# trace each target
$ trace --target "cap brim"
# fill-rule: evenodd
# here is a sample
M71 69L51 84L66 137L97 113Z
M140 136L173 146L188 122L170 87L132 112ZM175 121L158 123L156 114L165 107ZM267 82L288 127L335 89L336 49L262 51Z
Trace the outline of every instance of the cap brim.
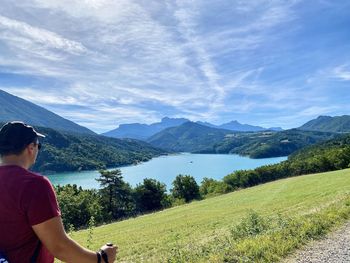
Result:
M45 138L46 136L40 133L36 132L36 135L39 137Z

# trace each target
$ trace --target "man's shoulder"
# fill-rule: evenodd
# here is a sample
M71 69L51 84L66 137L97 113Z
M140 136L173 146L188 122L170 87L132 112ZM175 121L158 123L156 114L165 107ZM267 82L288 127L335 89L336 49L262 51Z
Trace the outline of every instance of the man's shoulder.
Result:
M10 166L6 167L2 167L4 170L5 168L8 175L8 178L11 178L11 181L26 184L24 185L30 184L32 187L32 184L41 185L51 185L50 181L46 177L34 172L30 171L18 166Z
M54 189L51 183L46 177L32 172L28 172L28 174L26 174L25 178L22 182L22 186L24 190L22 194L27 195L31 197L39 195L43 192L47 192L46 193L50 192L54 192Z
M33 172L27 170L20 167L10 166L12 167L1 167L0 170L0 194L6 196L8 200L13 201L16 205L20 204L19 206L21 211L25 211L25 207L28 207L31 201L44 193L51 195L54 193L54 189L52 185L49 180L45 177Z
M36 176L40 174L38 174L23 168L17 165L1 165L0 168L0 172L6 174L11 174L9 175L15 174L23 176L28 175L32 176Z
M25 175L28 179L30 182L41 185L50 185L51 187L51 183L48 178L44 176L34 172L28 171L27 172Z
M28 170L25 170L25 176L28 176L34 178L38 180L49 180L46 177L38 173L33 172Z

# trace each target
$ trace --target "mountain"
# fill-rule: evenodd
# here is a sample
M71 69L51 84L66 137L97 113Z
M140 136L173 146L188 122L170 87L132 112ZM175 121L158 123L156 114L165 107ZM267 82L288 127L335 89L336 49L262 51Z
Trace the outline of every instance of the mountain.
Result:
M165 117L159 122L148 125L139 123L122 124L116 129L107 132L102 134L103 135L116 138L132 138L142 140L146 140L157 133L165 129L172 127L176 127L181 125L186 122L189 122L190 120L183 118L171 118ZM202 126L214 128L219 129L224 129L234 131L244 132L261 131L265 131L269 130L276 131L282 131L283 129L279 127L265 128L258 126L254 126L246 124L242 124L237 121L233 121L220 125L215 125L208 122L196 121L198 122L194 122Z
M262 131L267 129L258 126L254 126L246 124L242 124L235 120L221 125L218 127L225 129L236 131Z
M213 147L213 144L223 140L227 135L232 133L232 131L221 129L213 128L196 123L192 122L187 122L179 126L166 129L154 135L147 140L150 144L156 147L172 151L185 152L192 152L201 151Z
M231 130L234 131L251 132L264 131L269 130L278 131L282 131L283 129L279 127L264 128L259 126L255 126L247 124L242 124L235 120L218 126L218 128Z
M159 122L148 125L146 124L135 123L127 124L122 124L116 129L107 132L102 134L102 135L110 137L119 138L132 138L141 140L145 140L155 134L165 129L172 127L178 126L184 123L189 121L188 119L180 118L171 118L165 117Z
M269 131L283 131L285 130L280 127L271 127L266 129Z
M197 121L196 123L201 125L213 128L219 128L219 126L217 125L212 124L208 122Z
M329 116L321 116L306 123L297 129L304 130L322 131L327 132L340 132L338 133L350 132L350 116L348 115L345 115L341 116L337 116L333 117Z
M52 128L52 129L61 130L78 133L89 134L95 134L94 132L86 128L66 119L61 117L53 112L49 111L44 108L25 100L16 96L10 94L0 89L0 122L6 122L15 120L19 120L31 125L33 125Z
M223 129L234 131L243 132L254 132L271 130L272 131L282 131L283 129L279 127L264 128L264 127L259 126L255 126L247 124L242 124L235 120L230 122L219 125L215 125L207 122L203 122L199 121L195 123L199 123L198 124L214 128Z

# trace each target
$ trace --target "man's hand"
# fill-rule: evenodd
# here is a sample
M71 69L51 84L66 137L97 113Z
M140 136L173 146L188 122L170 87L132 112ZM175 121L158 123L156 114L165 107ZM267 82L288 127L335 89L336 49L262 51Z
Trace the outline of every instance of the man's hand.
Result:
M58 216L37 225L32 226L35 233L41 241L44 246L48 249L53 256L59 259L64 262L73 263L81 262L88 263L97 263L97 257L96 252L86 249L71 239L65 232L62 222L61 217ZM111 263L115 262L117 250L117 246L109 246L105 245L100 248L108 255L108 262Z
M101 250L102 250L107 254L108 258L108 263L112 263L115 262L117 251L118 253L118 247L114 245L110 245L108 244L107 246L107 244L103 246L102 245Z

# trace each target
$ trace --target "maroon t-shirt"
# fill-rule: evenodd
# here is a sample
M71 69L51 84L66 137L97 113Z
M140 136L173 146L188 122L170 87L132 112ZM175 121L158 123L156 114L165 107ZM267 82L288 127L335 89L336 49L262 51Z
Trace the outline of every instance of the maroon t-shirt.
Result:
M32 226L42 223L57 216L61 216L54 190L51 184L47 178L24 169L18 166L12 165L5 166L0 166L0 251L5 253L10 263L22 263L29 262L34 253L39 241L34 232ZM39 263L50 263L54 262L54 258L45 247L44 245L41 245L40 252L37 261Z

